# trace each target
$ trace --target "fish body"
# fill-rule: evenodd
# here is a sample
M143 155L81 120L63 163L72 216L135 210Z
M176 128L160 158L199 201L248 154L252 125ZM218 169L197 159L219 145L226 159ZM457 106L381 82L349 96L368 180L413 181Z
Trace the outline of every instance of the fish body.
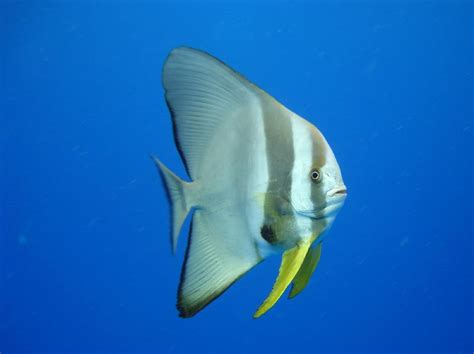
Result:
M178 294L178 308L182 317L191 317L212 301L249 270L272 254L283 252L282 264L273 290L253 317L258 317L270 309L293 280L292 297L304 289L319 260L321 236L331 225L346 196L346 191L336 159L326 140L316 127L282 105L272 97L223 63L206 53L192 48L180 47L171 52L164 65L163 80L166 100L172 116L176 142L192 182L185 182L170 171L159 160L155 159L169 196L172 210L172 244L175 251L182 223L188 214L193 211L192 224Z

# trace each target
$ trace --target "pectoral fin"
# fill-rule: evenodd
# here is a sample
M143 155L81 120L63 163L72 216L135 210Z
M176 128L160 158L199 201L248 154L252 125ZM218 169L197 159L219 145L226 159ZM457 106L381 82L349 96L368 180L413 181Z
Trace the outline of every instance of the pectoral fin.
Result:
M278 300L296 275L301 266L302 265L309 248L311 244L310 240L299 244L295 247L287 251L283 254L278 276L271 292L255 313L253 317L258 318L268 311Z
M290 299L294 297L300 293L307 285L311 277L319 262L321 254L321 242L316 246L311 248L308 252L301 267L293 280L293 284L289 296Z

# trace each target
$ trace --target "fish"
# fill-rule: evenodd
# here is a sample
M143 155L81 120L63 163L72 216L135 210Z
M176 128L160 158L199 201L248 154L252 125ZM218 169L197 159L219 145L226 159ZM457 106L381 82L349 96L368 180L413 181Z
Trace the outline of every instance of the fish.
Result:
M166 102L172 119L175 142L190 180L186 181L175 174L157 158L153 157L166 190L171 208L171 247L175 253L184 220L191 214L191 225L178 289L177 306L180 317L190 318L203 309L259 263L273 255L282 254L281 264L273 288L252 317L258 318L271 309L291 284L289 298L294 298L306 287L320 260L323 237L329 229L346 199L347 190L342 178L341 171L331 148L322 133L312 124L287 108L266 92L221 61L206 52L188 47L177 47L170 52L163 65L162 80Z

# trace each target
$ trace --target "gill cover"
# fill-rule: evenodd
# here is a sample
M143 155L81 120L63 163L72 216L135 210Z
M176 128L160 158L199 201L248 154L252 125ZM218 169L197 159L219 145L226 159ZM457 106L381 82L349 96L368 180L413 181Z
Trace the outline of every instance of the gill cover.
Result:
M283 254L278 276L275 282L271 292L255 313L253 317L258 318L267 312L271 308L272 308L298 273L308 251L313 239L303 241L293 248L287 251Z

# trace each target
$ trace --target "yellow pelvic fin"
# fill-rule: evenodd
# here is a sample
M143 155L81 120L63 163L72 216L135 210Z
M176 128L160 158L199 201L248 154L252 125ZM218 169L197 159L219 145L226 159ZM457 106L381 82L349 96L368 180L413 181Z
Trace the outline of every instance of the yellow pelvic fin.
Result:
M293 279L298 272L304 260L312 241L313 240L308 240L299 244L295 247L287 251L283 254L278 276L275 282L271 292L252 317L257 318L261 316L269 310L276 303Z
M290 299L294 297L300 293L307 285L311 277L319 262L321 254L321 242L316 246L311 248L308 252L301 267L293 280L293 284L289 296Z

